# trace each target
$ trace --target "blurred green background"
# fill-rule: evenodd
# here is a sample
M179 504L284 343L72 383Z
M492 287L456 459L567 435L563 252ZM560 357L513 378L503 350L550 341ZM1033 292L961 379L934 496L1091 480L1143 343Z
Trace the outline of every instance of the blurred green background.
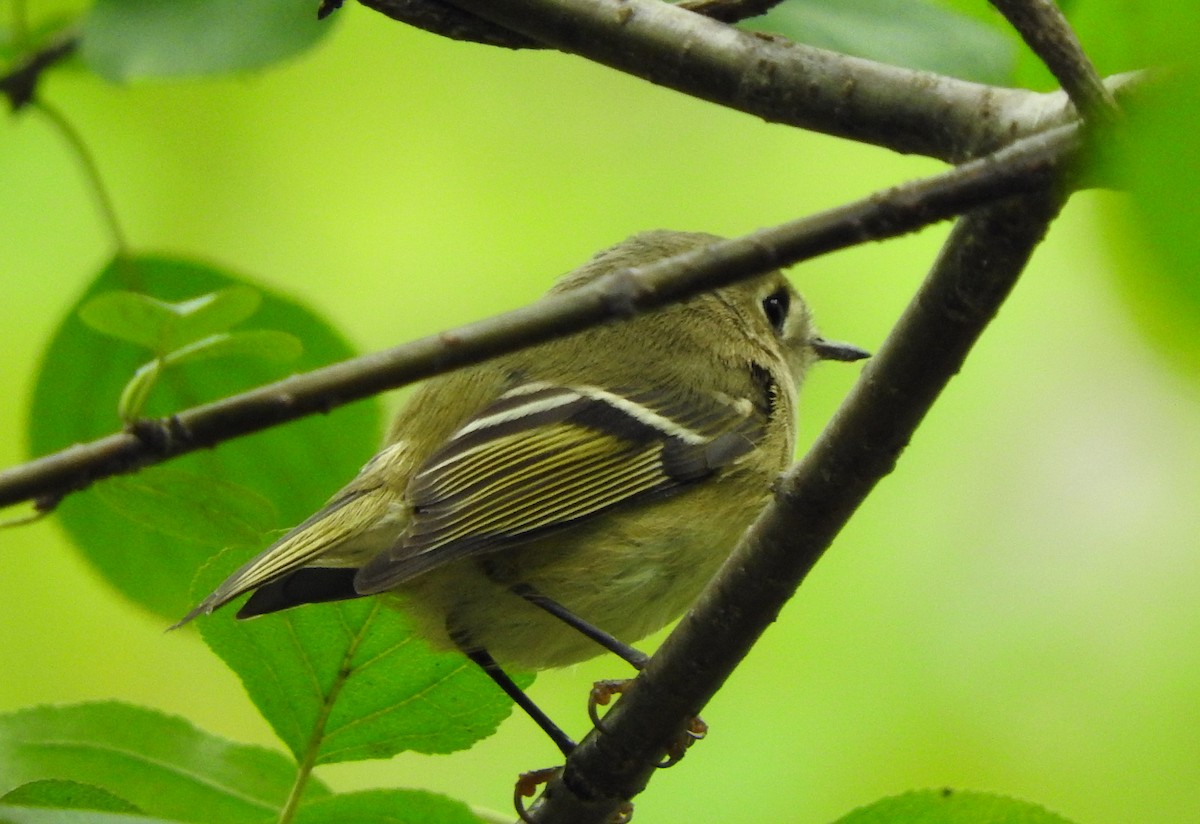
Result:
M1123 196L1087 192L1072 200L1009 303L905 453L763 640L703 715L713 731L679 767L660 773L636 806L642 821L828 821L884 794L940 786L986 790L1033 799L1078 822L1186 822L1200 816L1200 437L1195 336L1146 337L1155 309L1138 284L1158 265L1128 230L1131 209ZM227 80L113 87L80 72L52 75L42 93L73 120L95 153L129 239L138 250L180 253L227 264L317 308L365 352L526 303L594 251L642 229L665 227L735 234L818 210L941 167L937 164L767 124L556 53L515 53L444 41L348 4L335 31L316 51L266 72ZM50 520L0 533L0 709L114 697L176 713L233 740L276 745L235 678L190 630L176 633L117 595L82 562ZM0 465L23 461L26 408L42 350L60 317L112 252L74 156L35 112L0 126L0 330ZM927 269L946 231L945 226L806 263L792 272L827 335L875 349ZM495 736L467 752L318 768L333 787L422 786L504 811L516 772L557 762L558 754L526 717L512 717ZM540 677L531 694L568 729L582 735L590 681L625 674L624 665L608 657ZM827 366L813 373L802 396L802 441L810 442L855 378L856 367Z

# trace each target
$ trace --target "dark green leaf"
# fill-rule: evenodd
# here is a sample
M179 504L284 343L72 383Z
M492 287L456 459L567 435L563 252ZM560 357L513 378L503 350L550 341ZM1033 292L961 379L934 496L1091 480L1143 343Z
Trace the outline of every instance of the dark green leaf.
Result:
M230 609L197 619L204 639L241 678L249 695L299 761L312 748L317 751L316 763L387 757L406 750L437 754L462 749L489 735L511 711L511 702L481 670L457 652L437 653L413 633L409 620L378 597L301 607L247 621L236 621ZM196 601L216 587L241 559L228 552L204 570L197 582Z
M999 29L925 0L908 0L900 4L892 0L792 0L777 7L766 15L746 22L749 28L776 31L796 41L890 64L942 73L979 82L1002 84L1011 80L1016 57L1016 40Z
M295 779L296 769L282 754L261 748L232 743L199 730L183 719L114 701L62 707L38 707L0 716L0 791L43 778L86 782L128 801L149 815L191 822L257 822L281 808ZM309 781L307 798L317 798L329 792L320 782Z
M294 335L274 330L248 330L215 334L168 353L164 358L165 363L170 366L210 359L235 356L250 356L278 362L285 362L297 359L303 351L303 345Z
M335 795L309 802L300 807L294 820L296 824L479 824L480 820L461 802L433 793L410 790L377 790Z
M836 824L934 824L1071 824L1068 820L1031 803L1001 796L975 792L957 792L946 789L915 791L884 799L853 812L838 820Z
M74 781L55 779L43 779L21 785L0 797L0 804L68 809L137 813L141 812L135 805L99 787Z
M221 74L260 68L307 50L330 30L330 21L317 22L315 0L161 0L98 0L83 20L82 58L97 73L112 81Z
M355 473L376 448L381 427L378 404L372 400L345 406L326 416L312 417L172 461L171 467L214 479L234 481L279 507L278 529L300 522ZM86 492L68 496L56 511L65 529L95 568L127 596L174 622L192 606L188 591L196 572L224 543L210 539L207 529L190 543L119 514L94 493ZM145 359L144 348L99 337L81 322L74 307L59 327L46 352L29 415L31 451L39 455L109 434L120 426L113 409L126 380ZM146 415L165 415L195 404L223 397L284 376L282 368L255 359L222 360L218 368L207 362L182 365L169 371L149 399ZM112 263L98 274L79 303L98 293L130 287L169 302L242 283L239 277L198 263L154 257ZM255 286L265 296L255 322L290 333L304 342L305 352L292 366L297 370L306 370L350 357L353 353L346 341L310 311Z
M156 465L133 475L110 478L96 486L95 493L117 513L143 528L171 539L194 542L210 548L222 548L231 546L254 547L264 543L270 530L278 524L277 510L271 501L244 486L210 476Z

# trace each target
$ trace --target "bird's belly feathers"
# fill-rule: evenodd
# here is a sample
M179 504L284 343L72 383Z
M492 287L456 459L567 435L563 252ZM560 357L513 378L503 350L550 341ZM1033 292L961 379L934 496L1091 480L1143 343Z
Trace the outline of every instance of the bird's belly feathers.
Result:
M765 483L757 496L728 495L719 483L631 508L621 517L582 523L539 540L435 569L403 585L399 591L420 629L436 646L451 647L447 624L490 653L501 663L521 669L541 669L566 665L591 658L604 651L597 643L507 590L509 584L527 583L595 626L631 645L680 616L723 562L766 499Z

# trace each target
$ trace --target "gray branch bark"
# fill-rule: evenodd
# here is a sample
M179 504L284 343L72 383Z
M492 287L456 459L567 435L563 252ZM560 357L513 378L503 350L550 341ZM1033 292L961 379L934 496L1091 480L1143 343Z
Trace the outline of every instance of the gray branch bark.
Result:
M1041 94L968 82L927 72L905 69L794 43L784 38L747 32L659 0L452 0L440 4L457 10L456 20L476 18L504 31L592 60L650 81L757 117L895 150L959 162L986 154L1020 137L1073 120L1076 112L1064 93ZM364 5L392 14L397 4L424 9L428 0L360 0Z
M970 350L1009 293L1060 207L1061 196L1048 191L993 205L960 219L928 278L833 419L804 458L780 479L774 501L744 536L724 567L603 721L603 731L593 730L568 758L562 775L551 781L529 817L538 824L601 824L644 788L664 754L749 651L877 482L891 471L930 407L964 362Z
M33 499L42 510L52 509L62 497L103 477L128 472L228 440L501 354L643 311L756 274L870 240L893 237L1012 194L1034 190L1057 178L1081 147L1078 127L1067 126L1023 140L1004 150L933 177L914 181L847 205L605 278L588 288L547 298L529 306L381 352L349 360L179 413L167 419L143 421L133 429L63 450L0 473L0 507Z

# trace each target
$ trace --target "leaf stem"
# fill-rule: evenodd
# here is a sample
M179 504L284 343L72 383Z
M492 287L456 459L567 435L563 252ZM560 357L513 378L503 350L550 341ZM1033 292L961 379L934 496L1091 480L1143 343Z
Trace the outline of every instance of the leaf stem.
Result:
M337 674L324 697L321 708L299 764L295 780L276 824L291 824L299 808L302 796L315 765L325 734L325 730L331 712L342 689L353 672L353 661L363 637L363 630L381 607L376 598L371 612L360 628L352 637L347 647Z
M102 219L115 244L118 256L124 258L128 256L129 245L118 218L116 209L110 193L105 185L97 163L81 134L60 110L41 99L37 99L34 104L46 118L60 133L73 150L80 162L87 180L95 195Z

